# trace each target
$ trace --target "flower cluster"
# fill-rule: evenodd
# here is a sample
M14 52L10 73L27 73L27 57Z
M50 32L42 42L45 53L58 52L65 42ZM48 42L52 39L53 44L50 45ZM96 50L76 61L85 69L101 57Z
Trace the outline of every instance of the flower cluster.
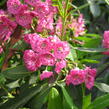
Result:
M0 40L4 41L8 40L10 36L13 32L15 29L17 25L15 22L16 21L11 20L9 17L9 16L5 11L1 10L0 11Z
M9 13L13 14L15 18L17 23L25 28L30 29L31 27L32 21L35 16L38 20L37 23L38 21L36 29L37 32L42 32L47 29L47 30L54 31L53 28L53 21L54 15L57 11L56 7L52 6L52 4L51 0L47 0L44 2L43 2L40 0L24 0L24 4L21 3L20 0L8 0L7 4L8 10Z
M55 66L54 72L55 71L57 73L61 72L61 71L66 65L66 61L65 59L66 57L69 53L70 49L68 43L64 41L62 41L56 36L50 36L47 38L43 38L38 35L39 34L33 33L35 34L27 34L24 36L24 40L29 44L31 45L32 50L26 50L24 53L24 58L23 56L25 64L28 69L28 70L33 71L35 71L43 65L44 66Z
M10 15L6 12L2 10L0 10L0 43L6 42L10 37L14 31L17 26L16 22L13 20L12 20ZM1 46L0 47L0 54L1 54L3 50Z
M109 31L105 31L104 33L103 46L104 48L109 49ZM103 52L103 54L109 55L109 51L105 51L107 52Z
M82 69L76 68L72 70L71 70L69 75L67 75L66 80L67 85L71 84L75 85L79 85L80 84L85 83L86 87L89 89L90 89L94 86L94 82L96 75L96 69L91 69L90 67L86 67L86 69Z
M74 33L74 37L78 37L80 35L84 35L85 33L85 25L82 13L76 20L76 18L72 18L71 22L72 20L71 24L68 25L70 29L72 29Z

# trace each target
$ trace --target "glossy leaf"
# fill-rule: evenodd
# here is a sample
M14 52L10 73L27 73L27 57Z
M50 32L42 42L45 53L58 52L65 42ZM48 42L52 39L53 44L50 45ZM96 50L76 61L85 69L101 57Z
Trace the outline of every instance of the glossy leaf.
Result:
M64 89L66 88L61 85L61 88L66 101L70 107L70 109L77 109L76 105L75 107L73 103L73 102L66 89Z
M63 109L62 100L58 91L56 88L52 88L49 94L48 107L47 109Z
M83 104L82 109L87 109L87 108L91 102L91 94L88 95L83 97Z
M104 83L95 83L95 85L100 91L104 92L108 92L109 94L109 85L108 85Z

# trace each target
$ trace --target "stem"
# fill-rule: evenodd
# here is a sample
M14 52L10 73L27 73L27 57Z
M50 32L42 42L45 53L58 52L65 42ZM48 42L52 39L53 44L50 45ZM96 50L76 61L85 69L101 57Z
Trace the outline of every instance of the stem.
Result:
M83 99L85 96L85 87L83 83L82 85L82 91Z
M61 39L64 40L65 40L64 33L65 33L65 29L67 16L67 12L68 8L69 0L66 0L65 5L64 14L62 18L62 32Z

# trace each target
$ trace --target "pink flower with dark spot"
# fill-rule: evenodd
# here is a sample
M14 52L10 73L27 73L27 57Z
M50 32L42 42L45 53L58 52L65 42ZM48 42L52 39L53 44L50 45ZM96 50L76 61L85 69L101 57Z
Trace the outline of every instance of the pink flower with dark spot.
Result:
M83 83L85 79L85 75L84 70L81 70L77 68L76 69L72 69L70 72L70 74L66 76L66 84L69 85L69 84L78 85Z
M40 74L40 79L43 80L47 78L51 78L49 77L53 76L53 72L45 71L44 70L42 74Z
M24 61L25 64L28 70L32 71L36 71L38 68L39 67L41 66L38 60L38 56L34 51L30 50L26 50L24 53L23 57Z
M39 60L42 65L49 66L54 66L55 64L55 56L54 58L53 54L49 53L43 53L45 54L41 54L39 57Z
M17 14L19 11L22 5L20 1L21 0L8 0L7 3L8 12L12 14Z
M23 11L21 12L15 16L16 20L17 23L25 28L30 29L31 28L32 20L34 16L32 15L30 11Z
M48 39L46 38L40 38L42 37L38 38L38 40L36 40L36 43L32 43L31 45L33 50L41 54L44 53L48 52L52 49L51 46L51 45Z
M54 54L57 59L62 59L67 58L65 57L69 54L70 50L69 46L67 42L62 41L57 43L56 44L54 48Z

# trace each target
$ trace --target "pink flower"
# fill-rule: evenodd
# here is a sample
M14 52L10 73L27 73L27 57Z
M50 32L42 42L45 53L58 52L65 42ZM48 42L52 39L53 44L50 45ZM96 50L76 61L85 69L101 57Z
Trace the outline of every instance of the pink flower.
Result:
M81 14L78 19L74 19L73 17L72 22L73 23L69 24L69 28L71 28L73 30L75 38L76 37L78 37L80 35L84 35L85 33L85 26L84 22L83 15Z
M96 75L96 69L92 69L89 67L87 67L83 70L77 68L72 70L71 70L69 75L66 76L66 84L69 85L69 84L78 85L84 83L85 83L86 87L90 90L94 85L94 83Z
M96 69L91 69L90 67L86 67L85 72L86 72L85 79L85 83L87 88L90 89L94 86L94 83L96 75Z
M0 21L2 16L7 16L5 11L4 10L0 10Z
M55 72L59 74L60 73L62 69L66 67L66 61L64 60L60 60L62 61L57 62L55 66Z
M109 49L109 31L105 31L104 34L104 38L102 42L103 42L103 47ZM109 50L108 50L104 52L103 53L103 54L108 55L109 55Z
M24 0L25 2L26 3L32 6L36 6L37 4L40 0Z
M109 31L105 31L104 33L103 46L105 48L109 48Z
M61 36L62 30L62 20L63 19L59 18L56 26L56 34L59 36Z
M33 45L39 40L40 36L38 34L34 33L32 34L25 34L24 37L25 42L29 44Z
M67 75L66 80L66 84L69 85L70 83L74 85L78 85L83 83L85 78L84 70L81 70L77 68L72 70L71 70L69 75Z
M57 59L63 59L69 54L70 50L69 46L67 42L62 41L57 43L56 44L54 48L54 54Z
M3 51L3 49L0 45L0 55Z
M55 57L50 53L43 53L45 54L41 54L39 57L39 60L42 65L50 66L54 66L55 62Z
M32 71L36 71L38 68L39 67L41 66L39 62L37 57L39 56L33 51L31 50L26 50L24 53L23 57L24 61L25 64L28 70Z
M45 71L44 70L42 74L40 74L40 79L43 80L47 78L51 78L49 77L53 76L53 72Z
M62 41L58 38L60 37L58 37L54 35L55 36L50 36L47 38L53 47L54 47L56 43L60 42Z
M21 12L15 16L16 20L17 23L25 28L30 29L31 27L33 17L34 17L30 11L23 11Z
M38 38L39 39L35 41L37 42L31 44L33 50L41 54L44 53L49 52L51 49L51 45L48 39L46 38L40 38L42 37Z
M49 30L50 32L54 32L53 21L53 15L48 15L48 16L40 18L38 21L38 24L36 30L38 32L43 32L45 30Z
M45 2L40 2L42 1L38 2L35 6L35 11L38 18L40 18L44 17L49 14L50 14L49 5Z
M13 21L12 21L5 16L1 16L0 21L1 22L0 25L0 40L4 40L4 41L8 40L11 35L16 27L18 25Z
M17 14L19 11L22 5L20 1L21 0L8 0L7 3L8 12L12 14Z

